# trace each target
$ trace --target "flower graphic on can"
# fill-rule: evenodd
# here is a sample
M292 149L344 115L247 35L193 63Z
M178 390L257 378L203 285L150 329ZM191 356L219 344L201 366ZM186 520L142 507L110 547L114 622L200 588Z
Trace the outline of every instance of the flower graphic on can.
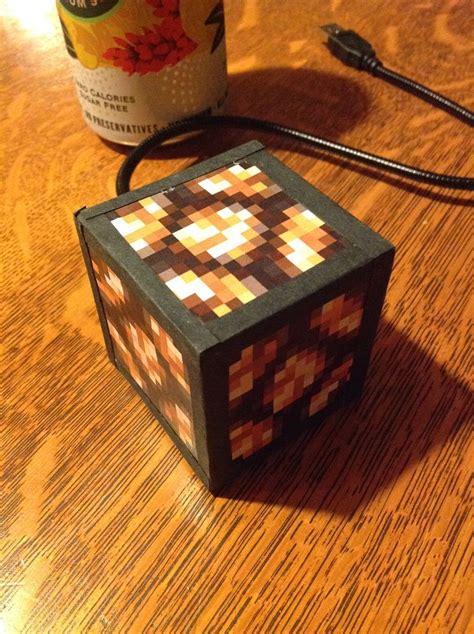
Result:
M195 50L197 44L184 33L180 19L172 18L167 18L159 25L153 25L153 29L147 28L142 29L142 34L126 33L125 38L113 37L118 47L113 47L104 52L103 57L130 75L136 73L142 75L149 72L158 72L167 66L173 66Z
M146 0L154 9L153 14L164 19L160 24L153 24L151 28L143 28L141 33L125 33L125 37L114 37L114 41L118 46L109 48L103 55L104 59L111 61L113 65L120 68L129 74L137 73L143 75L149 72L158 72L167 66L173 66L194 51L197 45L184 31L180 15L179 0Z

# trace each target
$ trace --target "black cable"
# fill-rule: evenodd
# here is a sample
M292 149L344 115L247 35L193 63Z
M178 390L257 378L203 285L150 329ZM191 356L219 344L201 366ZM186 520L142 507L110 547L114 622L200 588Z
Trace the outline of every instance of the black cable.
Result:
M320 28L327 36L326 45L330 52L346 65L369 73L425 101L438 108L443 110L464 123L474 127L474 113L453 101L413 80L385 67L379 59L370 43L355 32L344 28L336 24L328 24Z
M410 93L415 96L448 113L462 122L474 127L474 113L468 110L459 104L432 90L394 71L387 68L380 62L371 72L376 77L378 77L391 84Z
M116 190L118 195L130 191L130 181L136 167L145 156L164 142L183 134L214 126L250 129L275 133L285 136L354 161L368 165L416 181L452 189L467 190L474 190L474 179L441 174L423 170L369 153L320 137L316 136L272 122L248 117L229 115L222 115L210 116L205 115L193 117L173 124L152 134L131 151L122 164L116 177Z
M145 156L164 142L181 135L214 126L250 129L278 134L307 144L318 149L415 181L450 189L465 190L474 190L474 179L432 172L387 159L355 148L269 121L248 117L232 115L199 115L175 123L155 132L145 139L126 157L119 170L116 180L116 190L118 195L129 191L131 178L136 167ZM332 53L347 65L369 72L415 95L444 110L453 116L470 125L474 124L474 113L437 93L411 80L385 68L377 58L370 44L352 31L347 31L336 25L328 25L321 28L328 34L328 47Z

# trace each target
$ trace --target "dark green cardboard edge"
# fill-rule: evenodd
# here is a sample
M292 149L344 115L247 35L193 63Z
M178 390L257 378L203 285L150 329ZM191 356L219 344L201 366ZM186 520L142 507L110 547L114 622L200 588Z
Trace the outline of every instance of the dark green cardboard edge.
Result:
M111 362L115 365L115 357L112 339L109 332L104 308L93 270L92 263L88 247L85 238L82 225L78 220L78 212L75 213L75 225L83 258L85 264L89 282L91 288L95 303L104 340L108 356Z
M361 396L364 384L370 364L370 360L384 302L393 265L395 253L395 248L393 247L386 252L381 254L372 261L368 274L370 276L363 316L358 336L358 343L354 355L354 363L351 372L350 388L356 397Z

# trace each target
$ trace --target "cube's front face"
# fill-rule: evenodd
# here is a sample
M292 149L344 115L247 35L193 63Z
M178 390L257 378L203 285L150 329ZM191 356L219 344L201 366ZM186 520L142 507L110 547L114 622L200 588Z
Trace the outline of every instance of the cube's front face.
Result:
M306 183L295 184L295 177L260 149L255 152L214 161L211 169L192 168L178 184L156 183L155 190L126 204L94 211L84 223L83 240L110 356L178 437L190 455L184 454L195 468L197 463L213 489L251 456L346 394L352 382L362 385L375 326L388 277L388 258L378 282L372 253L366 254L361 246L366 231ZM352 225L354 245L348 234ZM386 242L378 250L387 251Z

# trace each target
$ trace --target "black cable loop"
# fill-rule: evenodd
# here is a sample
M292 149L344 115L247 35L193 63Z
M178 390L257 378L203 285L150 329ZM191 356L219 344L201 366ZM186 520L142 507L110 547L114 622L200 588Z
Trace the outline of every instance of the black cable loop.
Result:
M177 122L153 133L132 150L122 163L116 178L116 190L118 195L129 192L131 178L135 169L139 163L146 155L165 141L189 132L198 131L209 127L220 126L249 129L279 134L290 139L295 139L318 149L332 153L347 159L373 167L414 181L446 188L460 190L474 190L474 178L462 177L432 172L424 170L388 159L342 144L276 123L249 117L230 115L200 115Z

